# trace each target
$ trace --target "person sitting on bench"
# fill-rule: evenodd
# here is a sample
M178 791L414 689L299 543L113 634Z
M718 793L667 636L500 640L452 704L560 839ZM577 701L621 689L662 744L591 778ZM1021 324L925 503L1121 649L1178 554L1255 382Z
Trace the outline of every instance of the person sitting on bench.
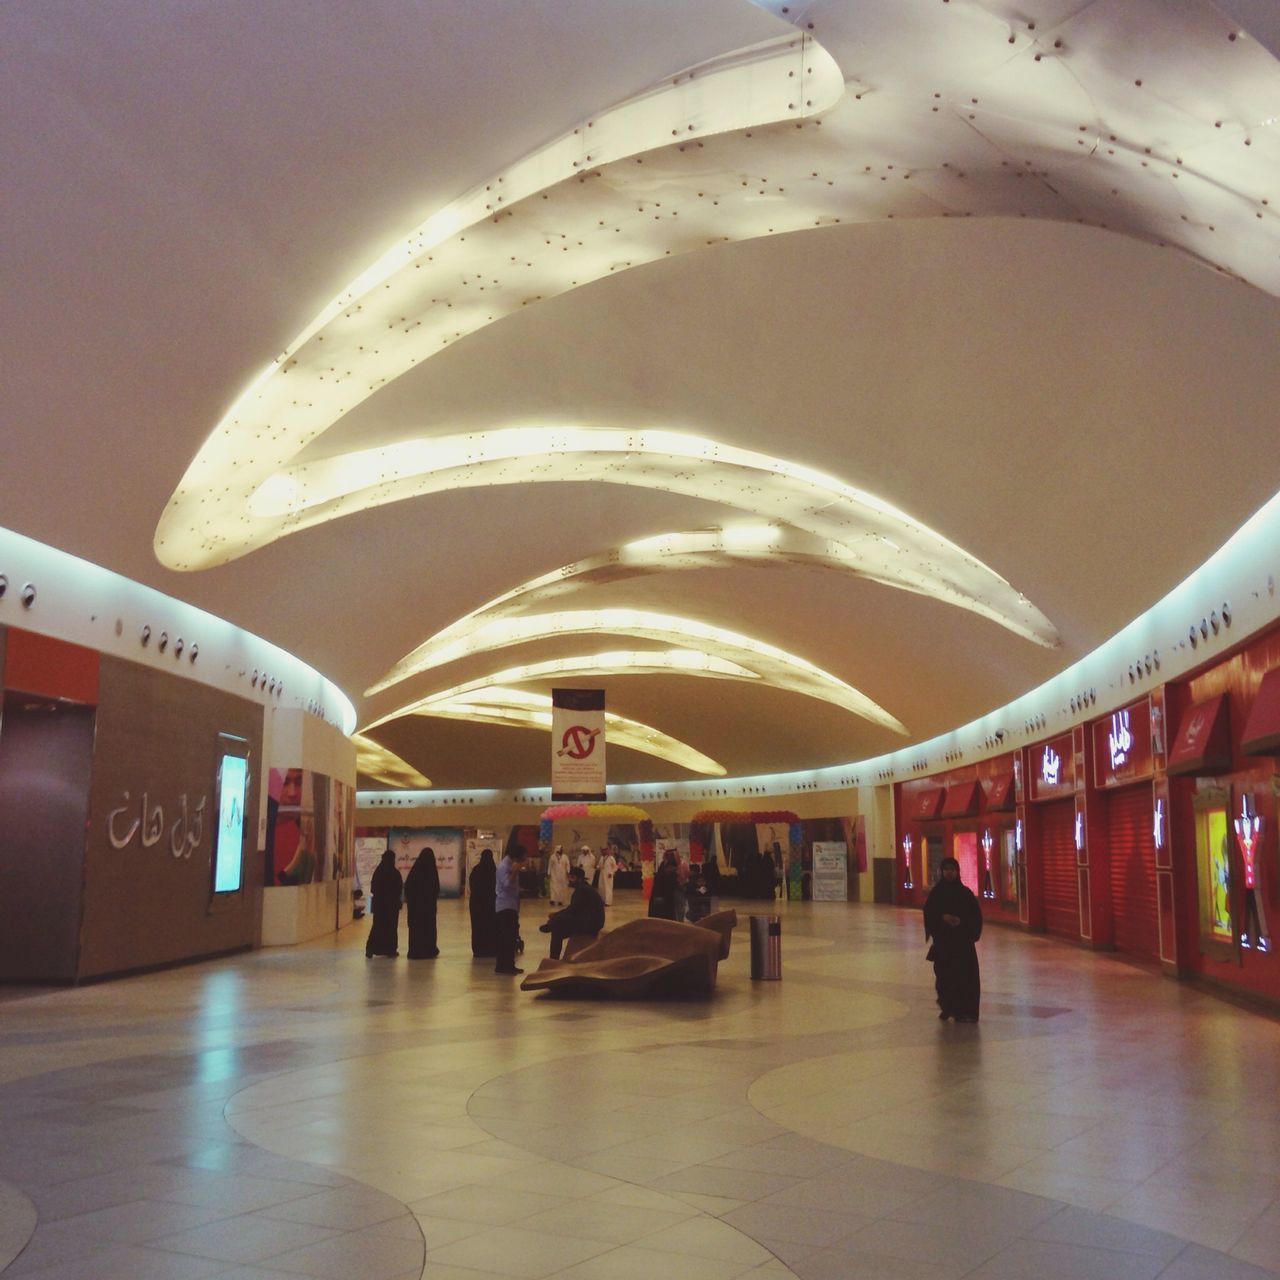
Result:
M539 931L551 934L550 959L560 959L564 939L573 936L596 936L604 926L605 920L604 904L598 892L587 883L584 867L579 866L570 868L569 875L570 901L568 906L551 914Z

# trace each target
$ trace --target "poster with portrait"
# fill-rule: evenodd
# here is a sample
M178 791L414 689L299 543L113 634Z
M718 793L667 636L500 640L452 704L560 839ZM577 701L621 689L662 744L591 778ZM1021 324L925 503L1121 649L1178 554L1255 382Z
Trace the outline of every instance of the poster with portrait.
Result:
M268 777L268 815L265 883L269 886L309 884L315 879L319 861L312 771L299 768L271 768Z

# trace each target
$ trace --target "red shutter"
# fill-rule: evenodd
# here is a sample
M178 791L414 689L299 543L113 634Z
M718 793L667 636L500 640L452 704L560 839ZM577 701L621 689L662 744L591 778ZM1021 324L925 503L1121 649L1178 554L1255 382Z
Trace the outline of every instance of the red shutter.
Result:
M1115 944L1118 949L1157 960L1159 953L1159 932L1152 801L1150 784L1125 788L1111 793L1108 798L1110 876L1114 917Z
M1076 941L1080 939L1079 906L1074 829L1075 810L1073 799L1041 805L1041 850L1043 873L1045 918L1046 930L1051 934Z

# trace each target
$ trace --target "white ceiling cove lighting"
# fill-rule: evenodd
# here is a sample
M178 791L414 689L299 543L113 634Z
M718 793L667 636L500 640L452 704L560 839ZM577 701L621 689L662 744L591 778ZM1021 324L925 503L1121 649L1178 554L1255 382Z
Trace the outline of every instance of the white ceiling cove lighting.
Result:
M519 689L493 687L482 693L435 701L414 711L414 715L499 725L511 725L550 731L552 726L552 704L550 696ZM726 771L721 764L692 747L649 726L605 711L606 743L624 747L664 760L705 776L723 777Z
M803 659L757 639L690 618L641 610L619 608L588 611L571 611L498 619L483 624L464 638L422 648L404 675L410 675L472 656L538 640L614 633L663 643L678 635L683 645L748 668L773 687L811 696L843 708L873 723L906 736L907 730L898 720L858 690Z
M503 445L498 433L409 441L308 463L303 452L358 405L450 344L518 310L638 265L730 241L887 218L1034 217L1106 227L1154 244L1169 244L1272 293L1280 292L1280 219L1267 194L1280 160L1280 138L1268 127L1280 89L1280 69L1265 48L1239 34L1208 1L1077 4L1063 20L1016 21L979 4L908 0L874 11L848 0L785 5L763 6L807 33L698 66L592 118L439 211L356 275L239 397L192 461L156 527L155 554L170 568L187 570L220 565L291 532L384 502L446 488L529 479L528 468L502 465L537 453L536 446ZM1000 579L919 525L913 533L941 551L943 564L916 564L909 549L889 572L1050 642L1052 629ZM681 456L702 459L684 491L723 501L747 469L774 474L757 513L773 517L775 501L836 483L770 459L763 467L700 440ZM628 472L604 460L623 447L586 442L556 450L540 477L642 484L662 470L655 456ZM825 527L818 509L795 525L826 538L883 538L910 549L890 525L901 516L852 491L864 510L846 529ZM1159 84L1134 75L1116 51L1138 48L1160 31Z
M418 788L431 786L430 780L397 755L358 731L349 736L356 749L356 766L359 773L392 786Z

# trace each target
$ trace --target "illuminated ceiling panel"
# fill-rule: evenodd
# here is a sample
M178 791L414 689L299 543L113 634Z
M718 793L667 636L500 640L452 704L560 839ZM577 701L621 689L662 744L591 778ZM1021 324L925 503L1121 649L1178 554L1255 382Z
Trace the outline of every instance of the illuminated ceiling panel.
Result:
M349 736L355 747L357 772L367 777L397 787L427 787L431 785L430 780L396 754L358 731Z
M1153 0L1067 6L1042 22L1006 19L980 3L938 4L907 0L877 10L844 0L761 5L815 33L721 59L680 75L588 121L442 210L360 273L253 382L213 431L174 493L156 531L155 552L172 569L218 565L307 525L433 488L435 440L307 462L300 456L351 409L453 342L519 309L636 265L721 243L852 221L941 216L1020 216L1086 222L1182 250L1271 292L1280 291L1280 223L1269 195L1280 156L1274 123L1280 71L1271 55L1206 2L1169 6ZM1159 81L1127 77L1114 54L1160 31ZM948 23L944 39L918 37L926 16ZM467 463L451 462L452 487L467 483ZM696 486L701 497L720 498L703 475ZM476 460L493 484L500 472Z
M372 720L365 728L370 729L403 715L443 702L479 693L496 686L508 686L535 681L564 680L588 677L597 678L608 675L675 674L758 682L761 676L739 664L692 649L614 650L588 655L559 658L508 668L420 698Z
M773 687L813 696L902 735L908 732L898 720L858 690L803 659L757 639L690 618L641 610L617 608L588 611L571 611L498 619L481 625L464 638L445 643L419 659L406 676L473 656L537 640L604 634L626 635L667 644L675 636L686 646L746 667Z
M552 725L552 704L550 696L519 689L492 687L480 693L435 701L414 711L414 715L489 724L534 728L550 732ZM648 725L605 711L605 735L607 744L625 747L674 764L705 776L723 777L726 771L721 764L690 746Z

